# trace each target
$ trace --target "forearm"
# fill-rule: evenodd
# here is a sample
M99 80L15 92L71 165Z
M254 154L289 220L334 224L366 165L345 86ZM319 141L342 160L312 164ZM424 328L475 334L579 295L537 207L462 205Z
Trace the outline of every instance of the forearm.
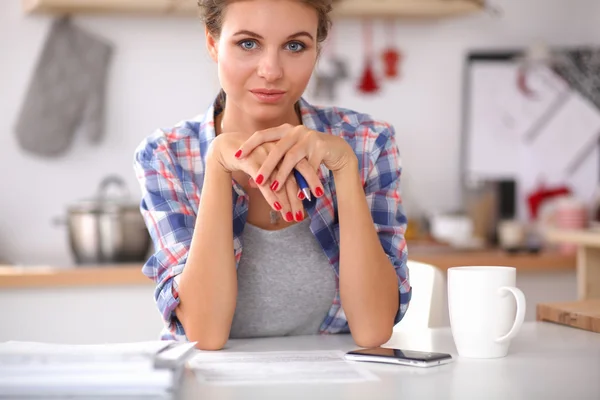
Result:
M392 333L394 318L398 308L398 286L395 270L382 248L375 229L356 165L352 165L333 174L337 192L340 232L340 294L345 313L354 339L358 345L365 347L379 346L388 340Z
M189 340L198 342L198 348L209 350L221 349L228 339L236 304L237 290L237 278L233 248L232 209L232 197L231 174L209 160L206 164L206 169L201 198L192 241L186 265L180 279L179 289L180 303L177 309L177 315L184 327Z

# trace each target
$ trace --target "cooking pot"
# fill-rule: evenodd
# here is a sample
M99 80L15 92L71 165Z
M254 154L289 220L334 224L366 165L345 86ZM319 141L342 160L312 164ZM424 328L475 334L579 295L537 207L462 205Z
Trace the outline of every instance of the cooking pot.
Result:
M72 253L78 264L90 264L144 262L148 255L152 243L137 203L131 202L127 188L123 180L117 176L108 176L100 183L98 193L95 198L81 201L68 207L68 214L65 222L68 227L69 240ZM116 197L109 196L109 190L112 186L118 188L121 194Z

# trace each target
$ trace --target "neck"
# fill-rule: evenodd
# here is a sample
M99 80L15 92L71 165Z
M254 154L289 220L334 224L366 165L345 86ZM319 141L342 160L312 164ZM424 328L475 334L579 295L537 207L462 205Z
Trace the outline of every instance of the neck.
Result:
M258 120L243 110L231 103L226 105L222 115L221 122L224 132L239 132L247 134L249 136L255 132L279 126L288 123L295 126L301 124L301 120L294 107L284 114L275 118L267 120Z

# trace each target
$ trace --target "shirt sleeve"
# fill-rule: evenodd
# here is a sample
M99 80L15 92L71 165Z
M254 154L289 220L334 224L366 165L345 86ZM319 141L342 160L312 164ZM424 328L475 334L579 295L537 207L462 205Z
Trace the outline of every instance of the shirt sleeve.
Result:
M399 322L406 313L411 297L411 289L409 281L409 272L407 267L408 251L404 235L407 224L407 220L402 203L400 179L402 171L399 152L395 139L394 127L387 125L378 136L375 143L375 148L379 150L375 156L365 182L365 191L366 197L381 245L393 266L397 276L399 291L399 306L395 319L395 323Z
M143 267L142 272L156 283L154 295L156 303L168 330L174 338L185 337L183 326L176 317L175 310L179 303L177 282L187 260L196 218L194 211L183 188L182 182L177 172L180 168L176 164L176 159L167 145L153 144L140 148L135 154L134 169L141 188L142 195L140 210L154 245L154 252Z

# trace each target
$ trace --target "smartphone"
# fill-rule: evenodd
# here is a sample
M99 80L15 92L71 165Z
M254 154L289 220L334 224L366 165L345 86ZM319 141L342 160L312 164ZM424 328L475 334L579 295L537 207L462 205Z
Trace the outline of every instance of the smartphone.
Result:
M454 360L450 354L430 352L426 352L377 347L379 348L361 349L351 351L345 354L345 359L355 361L377 362L420 367L431 367L449 363Z

